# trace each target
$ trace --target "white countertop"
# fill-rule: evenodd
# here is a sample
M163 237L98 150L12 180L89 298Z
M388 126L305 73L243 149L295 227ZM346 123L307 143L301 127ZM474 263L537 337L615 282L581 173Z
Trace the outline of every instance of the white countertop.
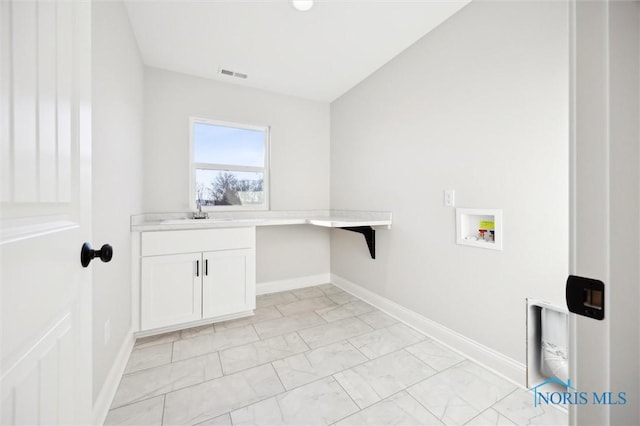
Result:
M390 228L392 223L392 212L355 211L347 210L317 210L295 211L272 211L217 212L210 213L208 219L191 219L192 213L150 213L131 216L131 232L195 229L220 228L251 226L270 226L307 224L326 227L352 227L365 226Z

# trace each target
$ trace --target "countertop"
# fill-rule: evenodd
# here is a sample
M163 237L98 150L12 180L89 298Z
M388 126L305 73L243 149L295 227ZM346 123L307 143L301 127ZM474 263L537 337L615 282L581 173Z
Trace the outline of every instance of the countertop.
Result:
M167 213L148 213L131 216L131 232L196 229L221 228L252 226L264 226L297 225L305 224L333 228L368 226L373 227L383 227L390 228L392 223L392 212L357 211L351 210L315 210L281 211L271 210L269 211L245 211L209 213L209 219L192 219L193 212Z

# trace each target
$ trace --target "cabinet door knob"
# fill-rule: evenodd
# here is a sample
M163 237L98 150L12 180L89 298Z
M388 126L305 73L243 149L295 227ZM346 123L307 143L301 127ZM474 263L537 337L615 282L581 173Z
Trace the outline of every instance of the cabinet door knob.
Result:
M109 262L112 258L113 254L113 250L112 246L108 244L104 244L99 250L93 250L91 246L88 242L85 242L82 247L81 252L81 264L85 269L95 257L99 257L104 263Z

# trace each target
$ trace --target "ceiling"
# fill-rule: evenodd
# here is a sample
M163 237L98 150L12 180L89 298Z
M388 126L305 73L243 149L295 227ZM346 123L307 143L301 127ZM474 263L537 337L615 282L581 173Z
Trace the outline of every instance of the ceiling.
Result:
M297 12L288 0L130 0L125 3L142 56L143 62L149 66L323 102L332 102L467 4L471 0L317 0L315 6L308 12ZM220 74L221 68L248 75L246 79Z

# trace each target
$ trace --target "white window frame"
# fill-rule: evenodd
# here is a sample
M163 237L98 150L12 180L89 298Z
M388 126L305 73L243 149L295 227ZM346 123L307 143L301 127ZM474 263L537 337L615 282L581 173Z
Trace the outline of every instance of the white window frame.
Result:
M233 171L242 172L256 172L263 173L264 179L263 183L264 199L264 203L260 205L203 206L202 211L235 211L258 210L262 211L270 209L270 126L262 125L255 125L236 123L198 117L190 117L189 122L189 146L189 202L191 209L196 210L196 169ZM264 167L243 166L213 163L198 163L194 162L194 124L200 123L219 126L250 130L254 130L264 132L264 148L265 152L264 163Z

